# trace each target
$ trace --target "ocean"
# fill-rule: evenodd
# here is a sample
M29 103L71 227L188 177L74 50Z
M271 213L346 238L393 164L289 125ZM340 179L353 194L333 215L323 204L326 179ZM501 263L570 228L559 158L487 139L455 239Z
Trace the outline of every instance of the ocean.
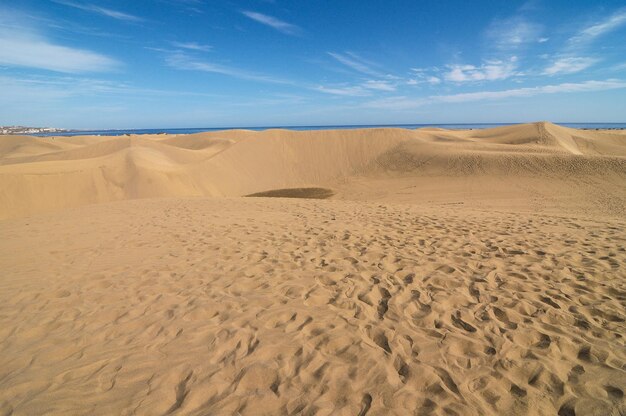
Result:
M241 129L260 131L270 129L285 129L301 131L316 130L339 129L376 128L396 128L415 129L429 127L433 127L449 129L477 129L490 128L516 124L519 123L471 123L469 124L393 124L371 125L330 125L308 126L276 126L254 127L220 127L198 128L167 128L145 129L93 130L77 130L62 132L31 134L34 136L65 136L88 135L117 136L131 134L190 134L202 132ZM626 129L626 123L555 123L563 126L581 129Z

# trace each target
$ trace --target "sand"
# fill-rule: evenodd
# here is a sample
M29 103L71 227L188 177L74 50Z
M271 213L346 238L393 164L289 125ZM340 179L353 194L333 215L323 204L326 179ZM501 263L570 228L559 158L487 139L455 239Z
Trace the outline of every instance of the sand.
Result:
M0 415L58 414L63 415L255 415L272 414L358 415L417 414L500 415L504 414L617 415L626 413L626 135L613 132L579 131L546 123L467 131L385 129L303 132L276 130L263 132L231 131L182 136L43 138L0 136Z

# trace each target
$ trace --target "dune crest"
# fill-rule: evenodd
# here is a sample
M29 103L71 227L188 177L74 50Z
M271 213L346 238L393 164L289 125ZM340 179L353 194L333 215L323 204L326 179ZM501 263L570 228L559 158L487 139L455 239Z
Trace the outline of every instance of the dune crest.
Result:
M491 189L496 200L506 194L506 189L516 188L527 200L532 192L575 200L590 201L596 189L604 192L626 174L626 142L623 135L603 132L582 131L542 122L481 130L456 131L437 129L404 130L391 128L317 131L292 131L276 129L260 132L236 130L176 136L87 137L63 138L3 137L0 141L0 187L5 190L0 195L0 218L8 218L73 206L137 198L179 196L241 196L275 189L321 187L336 190L336 198L367 199L380 196L392 200L399 194L387 191L412 176L416 181L441 182L442 188L453 187L471 180L476 188ZM395 182L368 192L360 188L358 197L354 191L363 178ZM531 192L526 182L527 177L543 179L549 190L539 187ZM583 183L583 193L569 194L565 191L573 180ZM419 202L423 202L427 195L422 191L412 195ZM616 198L624 198L624 192L618 192ZM494 187L494 177L502 183Z

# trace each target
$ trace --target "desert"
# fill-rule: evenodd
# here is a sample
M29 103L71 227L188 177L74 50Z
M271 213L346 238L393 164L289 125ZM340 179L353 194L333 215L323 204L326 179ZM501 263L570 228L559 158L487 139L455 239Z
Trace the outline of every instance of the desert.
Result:
M447 415L618 415L626 413L626 136L621 131L572 129L544 121L487 129L468 130L379 128L375 129L296 131L274 129L263 131L232 130L186 135L0 137L0 415L121 415L395 415L420 414Z

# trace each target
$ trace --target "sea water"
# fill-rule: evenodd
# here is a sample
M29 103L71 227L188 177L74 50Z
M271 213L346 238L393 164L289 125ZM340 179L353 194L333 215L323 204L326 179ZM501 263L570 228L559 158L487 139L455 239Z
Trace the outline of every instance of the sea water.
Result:
M177 128L133 129L107 130L75 130L63 132L56 132L32 134L34 136L60 136L93 135L111 136L145 134L190 134L202 132L241 129L257 131L261 131L269 129L286 129L300 131L338 129L379 128L395 128L414 129L434 127L448 129L480 129L498 127L516 124L519 123L472 123L468 124L393 124L371 125L330 125L308 126L274 126L252 127L233 127ZM626 123L555 123L559 125L580 129L626 129Z

